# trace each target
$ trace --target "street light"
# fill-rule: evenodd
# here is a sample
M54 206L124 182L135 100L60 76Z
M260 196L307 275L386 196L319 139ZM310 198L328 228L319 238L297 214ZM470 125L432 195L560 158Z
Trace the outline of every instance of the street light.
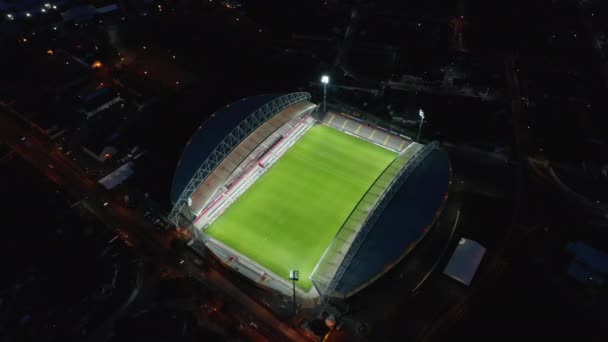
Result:
M321 81L323 85L323 111L325 114L326 110L326 106L327 90L327 86L329 83L329 76L327 75L322 75L321 80Z
M417 138L417 142L421 141L420 140L420 138L421 130L423 125L424 119L425 118L424 113L422 109L419 109L420 122L418 134Z
M291 269L289 272L289 279L292 280L293 286L293 310L294 316L295 316L297 312L296 299L296 293L295 282L299 280L299 271L296 269Z

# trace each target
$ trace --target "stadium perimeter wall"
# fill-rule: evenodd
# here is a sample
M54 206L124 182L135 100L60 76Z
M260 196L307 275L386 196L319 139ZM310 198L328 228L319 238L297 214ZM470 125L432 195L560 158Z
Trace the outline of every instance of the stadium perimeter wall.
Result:
M212 252L211 254L215 259L226 267L232 269L241 275L253 282L259 287L272 291L274 291L286 296L290 296L293 290L291 282L290 282L266 269L239 252L206 234L202 233L202 239L206 247ZM318 294L314 288L309 292L305 292L296 286L296 291L299 298L309 298L314 299L318 298Z

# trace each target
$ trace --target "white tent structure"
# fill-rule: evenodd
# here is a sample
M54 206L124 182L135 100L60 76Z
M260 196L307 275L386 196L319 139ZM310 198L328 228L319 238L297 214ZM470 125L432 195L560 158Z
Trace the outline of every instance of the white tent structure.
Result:
M486 248L473 240L461 238L443 272L446 275L468 286L471 282L486 252Z

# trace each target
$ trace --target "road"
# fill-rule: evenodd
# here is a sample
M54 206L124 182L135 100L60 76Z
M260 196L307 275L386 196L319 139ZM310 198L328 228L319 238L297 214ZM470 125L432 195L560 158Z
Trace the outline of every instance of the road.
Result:
M191 254L180 255L170 247L171 237L166 234L162 235L155 232L154 228L135 212L125 207L120 196L104 189L61 152L45 133L34 124L29 122L4 104L0 102L0 140L8 145L26 161L39 170L49 179L75 198L86 201L88 209L110 227L122 231L121 238L155 256L161 261L172 265L195 278L222 295L238 302L249 317L255 317L256 322L267 334L269 339L275 341L279 340L306 341L297 331L278 318L265 307L250 297L233 284L219 271L212 268L202 271L195 263Z
M138 262L138 267L135 287L134 288L131 293L128 297L118 309L107 319L89 336L88 340L93 342L98 341L104 341L108 340L111 333L113 331L116 320L125 312L137 297L143 285L144 273L144 262L140 259Z

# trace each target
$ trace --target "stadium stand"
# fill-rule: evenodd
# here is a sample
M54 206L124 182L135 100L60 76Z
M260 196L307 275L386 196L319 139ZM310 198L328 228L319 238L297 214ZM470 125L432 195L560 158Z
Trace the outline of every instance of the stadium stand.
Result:
M271 118L259 127L239 144L234 149L214 170L194 193L191 197L191 207L199 209L194 211L197 215L213 199L213 195L228 181L228 179L241 164L256 158L252 155L255 149L270 136L281 127L290 127L285 125L286 123L299 115L303 114L314 108L314 105L308 102L299 102L285 109Z
M244 276L250 279L254 279L259 284L277 291L280 293L289 293L292 289L292 284L284 279L276 276L249 259L237 251L222 243L205 235L203 238L205 244L213 253L214 257L227 266L237 271ZM298 288L297 290L300 296L305 296L304 292Z
M383 211L381 216L362 242L352 261L346 268L335 290L335 295L341 297L347 297L357 292L387 272L395 265L409 254L430 229L440 214L447 199L450 177L450 167L446 152L435 148L410 175Z
M255 149L251 153L242 164L237 166L232 174L228 176L226 181L223 186L219 186L217 192L212 196L212 200L204 207L198 215L194 223L196 228L203 228L211 224L220 215L243 193L284 153L314 124L314 120L306 115L302 118L298 117L286 123L272 134L262 143Z
M393 223L381 228L376 228L375 221L385 216L381 214L401 187L399 183L406 182L418 175L423 166L431 164L426 161L429 156L436 155L436 146L432 144L426 145L411 143L387 168L370 188L355 208L323 255L312 274L313 284L322 297L322 301L326 301L333 297L344 297L352 294L376 277L387 270L388 261L394 261L395 255L402 256L407 247L423 236L422 230L412 230L406 231L411 238L394 240L383 237L388 242L393 241L401 244L407 242L401 249L394 249L388 253L379 253L384 256L388 255L392 256L394 260L383 258L384 263L379 271L378 266L363 268L366 278L356 276L362 272L357 265L363 262L360 256L372 253L364 246L369 246L367 236L377 236L377 231L387 230L393 234L391 230L398 226ZM443 174L447 174L444 183L438 183L439 187L446 190L432 193L434 200L444 201L449 181L449 167L436 168ZM437 163L447 162L445 155L440 154ZM417 227L427 227L432 220L426 216L422 216L423 220L429 220L426 224ZM405 187L403 191L409 191L420 188L415 186ZM416 225L420 223L419 219L415 221ZM379 260L377 256L370 260ZM402 213L407 208L400 208ZM416 198L408 198L415 202ZM437 208L439 205L430 208ZM355 260L354 264L350 263Z
M353 241L366 221L367 218L373 210L378 201L401 171L407 164L413 155L421 149L423 145L413 143L396 158L378 178L363 197L336 235L336 236L323 255L312 274L313 282L320 293L325 293L339 266L342 262L352 244Z
M323 117L323 123L327 125L364 139L394 151L401 152L406 149L411 142L410 139L399 135L398 133L385 131L384 129L378 127L372 126L365 122L346 114L341 114L330 112Z

